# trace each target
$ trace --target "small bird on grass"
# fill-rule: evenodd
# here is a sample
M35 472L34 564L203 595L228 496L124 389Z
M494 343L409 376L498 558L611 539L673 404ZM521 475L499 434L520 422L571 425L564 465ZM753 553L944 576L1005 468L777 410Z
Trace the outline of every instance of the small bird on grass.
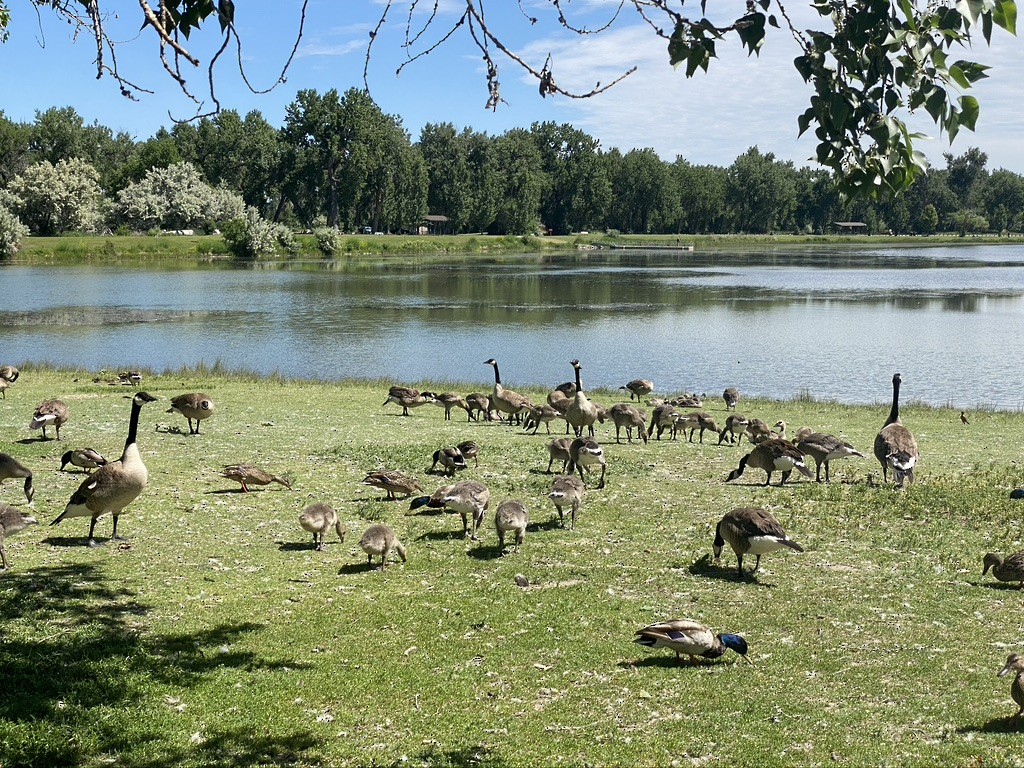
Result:
M971 424L967 416L965 411L961 411L960 415L960 419L963 424L967 425Z

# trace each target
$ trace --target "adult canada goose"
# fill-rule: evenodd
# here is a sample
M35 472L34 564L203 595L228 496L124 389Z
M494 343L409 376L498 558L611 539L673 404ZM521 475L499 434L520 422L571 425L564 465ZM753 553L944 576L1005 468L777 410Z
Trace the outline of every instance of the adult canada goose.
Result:
M360 539L359 545L367 555L367 565L372 569L374 556L380 556L381 560L380 570L384 570L392 551L396 552L403 562L407 562L407 553L405 548L398 539L395 533L389 526L382 524L375 524L367 528Z
M684 393L683 395L672 398L666 402L679 408L690 409L699 409L703 407L704 394L699 396L695 394Z
M250 484L264 486L274 482L282 485L292 491L290 483L285 479L269 473L250 464L226 465L221 473L222 477L239 482L242 492L248 492Z
M410 510L425 506L448 509L459 514L464 525L464 536L468 536L474 541L477 537L476 533L482 522L490 501L490 491L484 484L476 481L463 481L452 485L444 486L430 496L418 497L411 502Z
M9 565L5 544L6 538L15 534L27 527L38 523L37 519L10 506L0 504L0 561L2 565L0 571L8 571Z
M1010 719L1011 724L1019 721L1024 711L1024 656L1016 654L1010 654L1004 667L997 675L999 677L1004 677L1012 672L1016 673L1015 677L1011 685L1011 696L1019 709Z
M573 475L562 475L555 477L552 483L551 490L548 495L555 506L559 516L559 523L564 529L564 507L569 506L571 510L570 517L570 530L574 530L575 521L580 508L585 489L584 483Z
M362 481L364 485L377 488L386 492L388 500L396 500L396 493L401 493L407 497L416 491L422 492L422 487L416 479L395 470L370 471Z
M58 471L64 471L66 466L70 463L74 466L85 469L94 469L108 463L106 459L94 449L88 448L66 451L61 458L61 464Z
M434 404L444 409L444 420L447 421L451 420L451 412L454 407L458 407L470 414L470 407L466 400L456 393L452 392L438 393L422 393L425 395L432 395Z
M669 648L675 652L677 664L681 663L681 654L687 654L690 664L695 664L698 658L715 659L723 655L727 649L732 649L749 662L748 654L748 644L742 636L734 634L715 634L711 629L699 622L689 619L677 619L649 625L637 631L634 642L649 648Z
M654 384L651 380L636 379L619 388L629 392L631 402L634 396L639 403L642 397L651 394L654 389Z
M880 463L883 471L883 482L888 482L888 468L893 468L895 487L903 487L904 477L912 483L914 479L914 469L919 460L919 450L913 435L909 429L902 425L899 414L899 394L902 376L897 372L893 377L893 392L892 403L889 415L883 427L876 437L874 443L874 454Z
M793 470L796 469L809 478L814 476L806 466L803 455L794 445L784 440L773 438L757 444L752 451L742 458L737 469L732 471L726 479L726 483L739 478L747 467L764 470L767 474L765 485L769 485L772 473L779 470L782 474L780 484L784 485Z
M11 384L17 381L20 375L19 369L13 366L5 365L0 367L0 378Z
M0 483L7 479L18 478L22 478L25 480L24 487L24 491L27 501L31 503L34 495L33 480L32 471L8 454L0 453Z
M121 457L100 467L82 482L78 489L71 497L63 512L50 525L56 525L70 517L91 516L88 545L92 547L98 546L94 536L97 519L105 513L111 513L113 522L112 540L119 540L117 533L119 518L125 507L137 498L148 484L148 472L138 448L137 439L139 416L144 405L158 399L144 391L138 391L133 398L127 438Z
M568 465L571 460L570 448L573 441L572 438L556 438L548 444L549 462L546 473L551 474L553 463L557 460L563 461L562 472L565 472Z
M466 461L473 458L475 467L479 467L479 458L480 448L479 444L472 440L468 440L459 443L456 447L460 452Z
M439 463L441 464L442 472L452 478L458 470L465 470L467 467L466 462L464 457L458 448L451 447L437 450L433 453L433 463L426 471L430 472L434 471Z
M46 439L46 426L54 426L56 433L56 439L60 441L60 427L69 420L69 411L67 405L62 401L54 399L44 401L35 409L32 420L28 426L30 430L42 429L43 439Z
M806 456L812 457L816 464L816 481L821 483L821 470L823 465L825 470L825 483L830 482L830 472L829 465L831 461L855 456L864 458L864 454L860 453L849 444L832 435L813 432L804 435L796 444L798 450Z
M741 398L738 389L730 387L724 390L723 395L723 399L728 410L735 410Z
M744 554L756 555L755 567L751 573L755 573L759 567L761 556L785 548L800 552L805 551L798 543L790 539L774 516L767 510L760 508L738 508L726 513L718 523L713 543L713 551L716 564L720 561L724 544L728 543L737 556L737 566L740 576L744 574L742 565Z
M719 444L726 441L738 445L746 431L749 424L748 419L741 414L734 413L729 415L725 421L725 427L719 432Z
M965 425L969 425L970 423L965 411L961 411L960 416L961 423Z
M599 408L587 398L582 386L581 375L581 367L579 360L573 359L570 363L574 369L576 380L576 393L565 414L566 421L573 429L577 437L583 436L583 430L587 429L590 436L594 436L594 425L599 417Z
M166 413L172 413L176 412L186 417L189 425L189 434L199 435L199 425L201 421L214 415L215 407L213 402L209 395L199 392L177 395L171 401L171 406ZM193 419L196 423L193 429Z
M625 429L627 433L627 442L632 443L634 428L645 444L648 442L646 427L646 414L630 404L624 403L617 403L608 410L616 429L616 443L621 442L620 433L621 429Z
M524 542L525 533L529 520L527 509L522 502L515 500L503 500L496 509L495 522L498 539L498 554L504 554L504 542L506 533L514 533L514 538L513 552L518 552L520 545Z
M660 441L662 433L666 430L672 430L677 416L677 412L674 406L668 403L664 403L654 407L647 431L647 435L649 438L657 427L657 433L656 438Z
M511 390L504 389L501 383L499 367L497 361L492 358L484 362L493 367L495 381L490 399L492 408L500 413L508 414L511 421L518 416L529 402L526 398Z
M436 401L431 393L418 393L414 396L410 396L393 394L389 394L388 398L382 404L382 406L392 403L399 404L402 408L402 416L410 416L409 409L421 406Z
M324 547L324 534L333 527L343 543L347 532L344 525L340 520L335 509L326 503L315 503L306 508L300 515L299 520L300 525L303 529L312 534L314 549L321 552Z
M1000 581L1009 582L1018 582L1020 588L1024 590L1024 550L1008 556L1004 559L997 554L987 553L984 557L983 562L984 566L983 575L991 568L994 576Z
M393 385L389 387L389 397L400 398L416 398L420 396L420 391L414 388L400 385Z
M577 437L570 445L570 461L568 470L569 475L578 470L581 479L585 484L584 469L590 472L590 467L598 465L602 468L601 477L597 487L602 490L605 486L606 459L602 448L595 439Z

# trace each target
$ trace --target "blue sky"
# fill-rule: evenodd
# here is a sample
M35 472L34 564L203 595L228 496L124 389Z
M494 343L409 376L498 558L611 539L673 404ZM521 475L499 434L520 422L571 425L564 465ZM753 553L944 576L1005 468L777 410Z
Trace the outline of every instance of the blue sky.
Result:
M521 0L541 21L534 28L524 21L515 0L491 0L486 5L492 25L506 34L506 41L539 68L548 52L553 56L555 78L561 86L585 91L636 65L639 71L605 94L584 101L539 96L536 85L513 64L499 57L505 103L495 113L484 109L487 96L482 59L462 33L428 57L409 65L398 78L408 5L397 7L378 38L369 70L372 95L386 112L400 116L414 140L425 123L446 121L492 134L544 120L570 123L599 139L605 148L653 147L665 161L681 155L694 163L728 165L751 145L801 166L812 164L813 138L797 139L796 116L805 109L809 91L791 65L797 50L787 31L772 29L760 57L748 57L735 45L721 47L709 73L689 79L669 66L665 46L628 6L609 33L582 38L560 34L548 1ZM12 0L11 40L0 48L0 71L4 72L0 109L11 119L32 121L37 110L72 105L89 123L94 120L142 139L196 111L159 67L151 34L139 36L136 0L106 0L125 17L107 21L113 38L125 41L118 56L124 72L133 80L156 91L135 103L122 97L111 78L96 79L93 43L84 37L73 43L68 28L43 12L38 18L28 0ZM383 7L380 0L311 0L301 46L284 83L267 95L253 95L243 86L231 61L225 60L218 71L217 90L222 106L244 113L257 108L274 126L282 124L285 108L298 90L361 87L366 43ZM942 152L959 154L976 145L989 155L989 169L1003 167L1024 174L1024 44L996 29L992 49L981 46L972 55L994 66L989 78L973 90L983 104L977 133L962 132L952 147L927 120L910 120L913 128L934 137L918 144L934 164L943 165ZM240 0L236 20L244 38L244 62L254 86L272 85L294 42L300 4L292 0ZM575 0L566 6L580 22L593 26L619 4L608 0ZM441 22L464 7L462 0L439 0ZM815 21L804 6L788 7L802 27ZM193 48L205 61L212 51L194 36ZM196 72L191 79L198 90L205 78Z

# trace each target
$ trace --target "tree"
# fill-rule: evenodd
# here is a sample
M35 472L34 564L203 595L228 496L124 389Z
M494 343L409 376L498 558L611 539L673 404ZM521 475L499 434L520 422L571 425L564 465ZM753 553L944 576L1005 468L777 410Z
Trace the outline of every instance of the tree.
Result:
M547 180L542 168L541 154L530 132L523 129L513 129L494 139L493 150L495 166L501 170L498 176L498 203L492 228L493 233L523 235L536 233L539 225L538 213L541 199Z
M425 163L428 179L427 203L430 214L448 216L450 229L455 233L462 232L468 220L471 203L470 176L465 143L461 141L454 125L448 122L437 124L426 124L421 131L418 146Z
M728 170L729 185L728 200L740 231L759 233L771 233L779 231L788 223L795 206L794 185L794 172L791 163L776 162L773 153L761 154L755 146L745 153L737 158Z
M971 204L971 197L976 185L988 176L985 167L987 163L987 154L972 146L962 155L955 157L950 152L943 155L947 165L947 178L949 187L958 198L963 207Z
M549 180L541 205L541 216L544 225L558 233L565 233L596 227L604 218L612 199L611 182L606 164L601 160L598 140L568 124L558 125L550 121L531 125L531 130L541 155L544 170Z
M678 157L671 167L679 200L682 218L679 229L693 234L725 232L725 216L727 209L727 198L728 179L725 169L714 166L694 166L682 157Z
M9 257L17 253L24 238L28 236L29 230L14 214L0 203L0 257Z
M128 186L117 194L116 216L128 226L137 230L159 228L176 230L200 228L209 223L217 223L244 217L245 206L240 196L226 189L214 189L204 181L198 170L190 163L180 163L164 168L151 168L143 179Z
M16 123L10 120L0 110L0 189L4 186L16 175L22 172L30 162L31 156L31 126L24 123Z
M99 226L102 216L102 195L99 185L99 174L92 165L78 158L61 160L54 165L48 161L38 162L28 167L9 184L7 190L11 210L34 233L40 235L54 235L66 232L92 232Z
M652 149L630 150L622 159L612 176L613 226L626 232L649 233L666 206L667 181L668 175L665 165Z

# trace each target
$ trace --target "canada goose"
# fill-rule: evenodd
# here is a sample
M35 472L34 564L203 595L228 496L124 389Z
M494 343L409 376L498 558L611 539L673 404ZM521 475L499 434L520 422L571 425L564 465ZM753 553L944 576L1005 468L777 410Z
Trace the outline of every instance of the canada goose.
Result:
M392 470L370 471L362 482L368 486L375 487L386 492L388 500L396 500L396 493L402 493L407 497L415 491L423 491L417 480L400 472Z
M771 430L763 420L755 418L749 420L747 425L746 432L749 442L756 445L771 438Z
M572 438L555 438L548 446L549 458L549 462L546 473L551 474L553 463L557 460L563 461L562 472L565 472L568 465L571 460L570 449L572 442Z
M503 500L496 509L495 522L498 539L498 554L504 554L504 541L506 533L511 532L515 535L513 551L518 552L519 547L524 541L525 533L529 520L527 509L520 501L512 500Z
M796 435L792 439L793 444L797 445L804 440L813 434L816 434L812 428L805 426L798 429Z
M463 481L452 485L444 486L430 496L418 497L411 502L410 510L424 506L448 509L459 514L464 525L464 536L468 536L475 541L477 537L476 533L482 522L490 501L490 491L484 484L476 481ZM472 531L470 525L472 519Z
M579 511L585 488L584 483L573 475L561 475L555 477L552 483L551 490L548 495L558 511L560 525L564 528L564 518L563 507L567 506L571 507L570 530L574 530L575 520Z
M17 533L30 525L38 524L37 519L29 514L21 512L13 507L0 504L0 561L2 565L0 571L6 571L10 568L5 545L5 539Z
M1020 588L1024 589L1024 550L1008 556L1004 559L995 553L987 553L984 557L983 562L984 566L983 575L991 568L994 576L1000 581L1009 582L1018 582Z
M467 467L466 462L464 457L458 448L451 447L437 450L433 453L433 463L426 471L430 472L434 471L439 463L441 464L442 472L452 478L458 470L465 470Z
M779 419L773 426L773 431L770 436L786 440L786 433L787 425L785 421Z
M249 485L257 485L264 486L274 482L282 485L292 491L290 483L285 479L269 473L252 465L246 464L226 465L221 473L222 477L239 482L241 486L241 492L249 492Z
M90 448L85 448L65 452L61 458L61 464L58 471L64 471L67 464L86 469L94 469L108 463L106 459L96 451Z
M27 501L31 503L34 495L33 480L33 476L30 470L8 454L0 453L0 483L7 479L14 478L25 478L24 491Z
M500 413L508 414L511 422L514 418L519 423L518 417L528 402L526 398L511 390L504 389L501 383L498 363L492 358L484 362L493 367L495 381L490 399L492 408Z
M997 675L999 677L1004 677L1011 672L1017 673L1011 685L1011 695L1019 709L1010 719L1011 724L1018 722L1024 710L1024 666L1024 656L1016 654L1010 654L1005 665Z
M692 409L699 409L703 407L704 396L694 394L684 393L683 395L672 398L666 402L679 408Z
M563 417L563 413L548 404L540 406L532 406L527 412L524 421L524 429L528 430L532 427L532 434L536 434L541 424L545 425L547 435L551 434L550 427L550 423L556 419Z
M643 396L649 395L654 389L653 381L641 379L636 379L619 388L629 392L631 402L635 396L638 403Z
M315 503L306 508L300 515L299 522L302 528L313 535L314 550L322 551L324 547L324 535L330 528L334 528L339 538L343 543L347 532L344 525L340 520L335 509L326 503Z
M199 422L214 415L215 407L211 398L205 393L195 392L175 396L171 401L171 407L165 412L170 413L176 412L186 417L189 425L189 434L199 435ZM193 419L196 423L193 429Z
M760 508L737 508L724 515L717 525L713 545L714 558L717 564L720 560L724 544L728 543L737 556L737 567L740 575L743 575L742 561L745 554L751 554L756 556L755 566L751 574L758 570L762 555L788 547L796 552L804 552L803 548L786 534L776 518L767 510Z
M392 551L396 552L403 562L407 562L407 553L405 548L398 539L395 533L389 526L382 524L375 524L367 528L359 541L359 545L367 555L367 564L372 569L374 556L381 556L380 570L384 570Z
M2 399L6 399L6 391L10 385L10 384L7 380L0 377L0 395L2 395Z
M584 438L578 437L571 442L570 449L570 461L568 470L569 475L578 470L581 479L585 484L584 469L596 465L600 465L602 470L600 481L597 487L602 490L605 486L606 461L602 447L592 438Z
M961 423L965 425L969 425L970 423L965 411L961 411L960 416Z
M414 388L400 385L393 385L389 387L389 397L400 398L417 398L421 395L420 391Z
M127 370L125 371L119 372L118 377L119 383L126 386L138 386L142 381L142 374L137 371Z
M723 395L723 399L728 410L735 410L741 398L738 389L730 387L724 390Z
M422 393L425 395L432 394L434 404L444 409L444 420L447 421L451 420L451 412L454 407L458 407L470 414L470 407L466 400L456 393L452 392L439 393L441 394L429 393Z
M903 487L904 477L912 483L914 479L914 469L919 459L919 450L913 435L900 421L899 410L899 393L901 382L901 375L897 372L892 378L893 390L891 410L883 427L876 437L874 443L874 454L880 463L883 471L883 482L888 483L888 468L893 468L895 487Z
M52 425L56 432L56 439L60 441L60 427L69 420L69 411L67 406L64 402L55 399L42 402L34 411L32 420L28 426L30 430L42 429L43 439L46 439L46 427Z
M719 432L719 444L727 440L731 443L738 445L746 431L749 423L746 417L741 414L735 413L729 415L725 421L725 427Z
M816 461L816 481L821 483L821 470L823 465L825 470L825 483L830 482L830 471L829 466L831 461L854 456L864 458L864 454L860 453L849 444L832 435L812 432L804 435L796 444L799 451L805 455L810 456Z
M410 416L409 409L417 407L434 402L434 396L430 393L418 393L414 396L409 396L390 394L381 406L391 403L399 404L402 408L402 416Z
M477 468L479 465L479 458L480 448L479 444L472 440L468 440L459 443L456 447L461 453L465 460L473 459Z
M705 431L712 431L718 434L719 430L716 423L711 415L705 412L692 412L688 414L677 414L676 418L673 423L673 439L677 431L681 431L685 434L688 429L688 441L692 443L692 436L699 428L699 442L703 443L703 435Z
M475 414L483 414L486 421L490 421L492 417L490 396L482 393L471 393L465 397L467 405L467 421L471 420L478 421L480 417Z
M0 378L11 384L17 381L20 375L19 369L13 366L5 365L0 367Z
M553 391L557 391L562 393L570 400L574 397L577 391L576 385L574 381L567 381L555 387Z
M649 648L669 648L675 652L677 664L681 662L681 654L688 655L690 664L695 664L698 656L709 659L714 659L723 655L727 649L732 649L748 661L748 644L742 636L734 634L715 634L711 629L699 622L689 619L678 619L649 625L637 631L634 642Z
M574 430L577 437L583 436L583 429L587 429L590 436L594 436L594 423L598 420L599 414L598 407L587 398L582 386L581 375L581 367L579 360L573 359L570 363L574 369L576 380L576 393L565 414L566 421Z
M139 418L143 406L158 399L146 392L138 391L133 398L127 438L121 457L100 467L82 482L78 489L71 497L63 512L50 525L57 525L68 517L91 516L88 543L90 547L99 546L93 537L97 520L102 514L111 513L113 522L112 540L119 540L117 533L119 517L126 506L136 499L148 484L148 471L143 461L136 442Z
M649 438L657 427L657 433L656 438L660 441L662 433L667 429L672 431L677 414L674 406L666 403L654 407L647 431L647 435Z
M752 451L742 458L738 468L730 473L726 480L728 482L739 478L747 467L764 470L767 474L765 485L769 485L772 473L780 470L782 474L780 484L784 485L793 470L796 469L809 478L814 476L805 465L803 455L797 448L787 441L774 438L757 444Z
M573 399L560 390L555 389L547 394L547 403L564 417ZM574 391L573 397L576 395Z
M627 433L627 442L632 443L634 428L645 444L648 442L646 427L646 414L630 404L624 403L619 403L614 405L608 410L616 429L616 443L621 442L620 430L624 428Z

